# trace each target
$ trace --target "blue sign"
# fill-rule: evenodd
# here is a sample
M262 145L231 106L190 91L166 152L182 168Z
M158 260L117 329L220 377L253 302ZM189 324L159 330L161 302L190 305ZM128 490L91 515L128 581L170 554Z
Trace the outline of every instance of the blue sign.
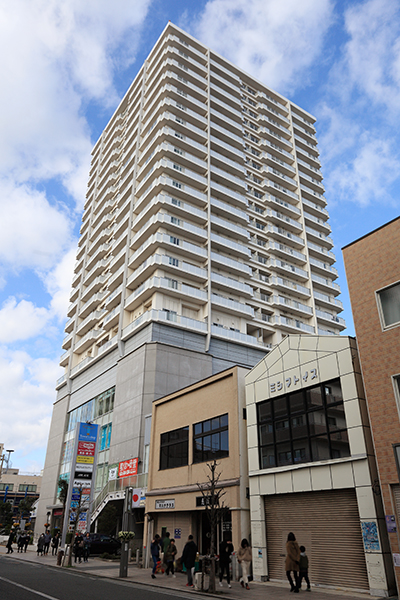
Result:
M181 528L175 528L174 531L174 538L177 539L181 539Z
M80 423L79 430L78 440L81 441L86 441L95 442L97 441L97 437L98 425L96 425L85 423Z

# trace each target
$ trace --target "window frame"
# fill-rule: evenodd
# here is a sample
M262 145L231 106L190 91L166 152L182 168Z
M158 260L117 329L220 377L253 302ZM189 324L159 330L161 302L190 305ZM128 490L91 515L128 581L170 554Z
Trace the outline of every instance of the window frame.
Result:
M223 413L223 414L214 416L208 419L192 424L193 439L192 446L193 455L192 464L198 464L216 459L217 460L229 457L229 413ZM205 458L205 452L209 452L204 450L204 445L202 442L201 456L201 460L197 459L199 451L196 447L196 440L204 440L204 438L219 434L219 449L215 452L213 457L209 457ZM227 424L214 429L212 427L212 421L216 419L222 419L220 418L227 417ZM221 433L227 431L227 450L221 450ZM201 424L201 432L196 434L194 429ZM210 422L210 428L205 431L203 425ZM212 453L212 450L208 451Z
M393 323L387 325L385 322L385 317L380 294L391 288L398 286L400 287L400 279L375 291L375 295L382 331L386 331L400 326L400 319Z
M278 469L284 467L316 463L326 460L337 460L351 456L350 446L348 440L348 430L340 378L335 379L289 393L267 399L257 404L257 425L259 466L260 470ZM335 458L334 435L338 441L344 432L347 443L348 455ZM326 439L329 458L314 457L315 448L314 443L319 439ZM335 424L328 422L333 418L332 411L337 407L341 407L346 426L337 426L337 417ZM330 394L330 386L339 384L342 398L333 400L336 397ZM312 390L319 390L320 403L310 403ZM305 442L305 460L296 457L302 449L298 447L301 442ZM301 400L301 407L297 409L293 399L297 394ZM290 454L290 458L283 464L279 457L285 453ZM264 466L263 461L273 459L274 464ZM266 428L264 434L268 440L262 443L262 428ZM304 433L293 431L300 426L304 427ZM287 423L287 427L276 427L283 422ZM262 409L266 413L263 419L261 413ZM277 408L281 409L277 414ZM293 426L293 420L297 421ZM301 422L298 417L302 417Z
M165 432L160 433L160 445L159 466L159 470L165 470L173 468L178 468L189 465L189 425L182 427L176 429ZM186 443L186 458L187 459L183 458L182 464L170 466L170 462L174 458L169 454L166 455L166 459L167 463L166 466L163 466L163 450L167 448L177 447L177 446ZM187 431L186 439L182 439L169 441L163 443L163 436L167 435L169 436L174 433L180 431Z

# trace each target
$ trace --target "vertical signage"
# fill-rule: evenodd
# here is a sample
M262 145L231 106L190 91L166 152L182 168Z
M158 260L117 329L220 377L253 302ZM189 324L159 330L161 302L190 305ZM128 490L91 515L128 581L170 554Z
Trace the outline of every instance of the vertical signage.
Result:
M74 450L72 461L71 473L68 491L62 538L62 545L65 545L65 537L68 530L72 530L75 522L77 519L77 531L85 532L90 526L90 507L94 490L98 445L98 425L87 423L77 423Z

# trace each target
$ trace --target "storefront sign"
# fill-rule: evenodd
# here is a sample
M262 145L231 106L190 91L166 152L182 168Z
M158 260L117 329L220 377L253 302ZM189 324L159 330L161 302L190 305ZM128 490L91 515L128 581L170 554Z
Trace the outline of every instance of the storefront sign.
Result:
M212 501L212 496L199 496L201 497L196 497L196 507L209 506L211 505ZM215 504L219 505L218 504L218 499L217 497Z
M317 379L318 375L316 367L312 369L307 370L302 373L299 372L297 377L296 375L278 380L278 381L270 383L270 393L275 393L282 392L288 389L293 389L300 386L301 379L306 383L313 380Z
M119 464L118 475L119 478L125 477L133 475L137 475L138 465L138 458L134 458L129 460L120 462Z
M397 531L397 529L395 517L394 515L386 515L385 517L387 529L388 534L389 533L396 533Z
M177 539L181 539L181 532L182 532L181 528L175 528L174 531L174 538Z
M156 510L161 509L175 509L175 500L173 499L169 500L156 500L155 503L155 508Z

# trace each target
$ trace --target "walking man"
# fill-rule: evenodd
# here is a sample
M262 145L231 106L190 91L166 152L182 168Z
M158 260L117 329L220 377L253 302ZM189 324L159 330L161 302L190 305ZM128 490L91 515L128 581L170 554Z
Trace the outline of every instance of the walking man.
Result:
M198 548L193 539L193 535L189 535L188 540L184 548L181 561L184 563L187 573L187 578L188 580L186 586L190 587L194 587L193 583L193 579L195 566L196 557L198 550Z

